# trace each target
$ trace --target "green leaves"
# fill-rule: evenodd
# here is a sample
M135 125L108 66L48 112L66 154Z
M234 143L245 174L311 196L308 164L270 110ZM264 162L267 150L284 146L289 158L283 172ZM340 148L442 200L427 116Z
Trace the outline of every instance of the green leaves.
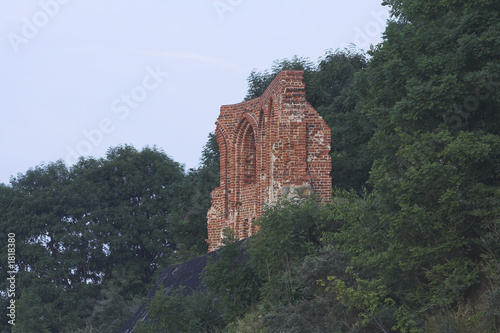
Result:
M197 169L190 169L180 189L178 211L172 221L172 232L175 236L176 246L180 249L176 253L177 260L186 260L191 257L205 253L209 249L205 240L207 237L207 223L206 216L211 204L211 199L210 194L213 189L218 186L220 181L219 168L219 151L215 133L210 133L206 144L203 149L200 167Z
M176 239L171 230L169 223L178 213L183 202L181 190L185 177L182 167L156 148L145 148L140 152L128 145L109 149L106 159L82 159L70 169L60 161L40 166L21 174L11 182L11 187L2 186L0 190L1 216L2 229L16 234L18 252L17 261L19 268L19 294L20 316L16 326L20 329L34 331L47 329L53 331L73 330L69 327L84 327L92 315L95 320L92 325L105 325L100 328L104 331L114 331L125 321L138 304L135 296L144 294L156 270L171 263ZM69 304L76 303L84 305L80 315ZM117 319L110 322L108 316L113 316ZM47 318L43 322L39 317Z
M498 19L499 13L488 1L481 1L473 6L463 1L389 1L393 6L393 14L400 20L390 22L385 32L386 40L370 52L372 57L365 71L360 73L357 87L360 92L362 110L376 127L369 145L377 154L369 178L374 190L362 197L338 193L340 204L337 208L338 217L345 221L341 233L335 237L341 246L352 256L356 271L362 273L375 272L370 281L379 281L391 291L399 314L399 329L409 331L418 327L418 321L414 321L414 315L454 306L479 283L483 239L486 229L494 230L498 216L496 205L500 179L500 133L492 124L498 124L499 106L496 87L488 77L498 77L499 48L494 46L499 39L492 36L492 31L500 32L492 22Z
M394 300L389 297L389 290L380 279L376 279L368 280L360 278L357 274L352 272L352 268L347 267L346 273L352 274L354 282L353 286L348 286L345 281L334 276L327 276L328 283L322 280L318 281L322 286L326 287L326 290L335 293L338 300L343 304L347 306L349 310L358 313L358 316L363 319L357 324L365 325L373 319L377 315L391 307L395 304Z
M240 248L231 229L228 228L224 230L224 247L217 253L215 258L208 262L202 274L203 285L220 297L222 305L226 308L226 312L225 319L228 324L238 316L242 315L258 297L258 287L260 283L255 271L248 263L247 256Z
M252 266L256 269L260 277L264 282L262 289L265 302L271 305L280 304L292 304L300 294L300 287L295 278L298 262L307 255L315 253L320 244L320 239L322 231L335 231L338 225L332 221L328 209L310 197L304 200L289 200L284 198L267 207L265 212L261 219L261 227L257 235L249 241L249 250Z
M19 290L16 296L20 309L16 326L19 331L74 331L84 327L105 332L116 331L130 316L137 307L139 298L145 294L158 271L177 260L206 252L206 213L210 204L210 192L218 183L219 155L215 136L211 135L205 147L201 166L185 174L182 166L155 147L146 147L140 151L129 145L110 148L105 158L82 158L70 169L61 161L38 166L13 179L10 186L0 185L0 230L16 234L16 260L19 270ZM7 280L3 278L0 286L5 287ZM0 272L0 277L6 277L5 269Z
M198 291L188 296L183 296L184 288L177 289L169 291L159 287L152 300L148 305L148 316L144 321L144 318L134 326L134 331L139 333L170 332L215 332L223 326L220 307L214 295L205 291Z

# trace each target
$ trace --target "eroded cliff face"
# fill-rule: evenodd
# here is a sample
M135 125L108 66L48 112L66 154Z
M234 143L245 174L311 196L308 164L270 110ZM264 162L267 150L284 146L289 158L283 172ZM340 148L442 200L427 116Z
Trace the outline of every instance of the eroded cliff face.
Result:
M224 228L230 227L240 240L255 233L259 227L253 223L262 213L265 204L274 202L279 196L299 192L316 193L320 199L326 201L330 199L331 189L330 130L322 118L305 99L305 85L302 81L303 71L287 70L279 73L261 97L237 104L222 106L217 122L216 133L220 151L220 186L211 193L212 205L207 214L209 252L221 247Z

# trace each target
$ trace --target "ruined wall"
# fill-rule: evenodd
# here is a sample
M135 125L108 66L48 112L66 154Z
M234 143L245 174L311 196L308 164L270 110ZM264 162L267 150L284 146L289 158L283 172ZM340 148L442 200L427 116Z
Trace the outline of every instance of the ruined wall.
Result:
M279 73L261 97L237 104L222 106L216 125L216 134L220 152L220 186L211 192L212 205L207 214L209 252L221 246L222 230L228 226L233 229L237 238L241 239L253 235L259 229L253 223L262 213L264 204L275 201L280 195L291 193L298 188L306 193L315 192L322 200L329 201L331 190L330 129L319 115L305 99L305 86L302 81L303 71L287 70Z

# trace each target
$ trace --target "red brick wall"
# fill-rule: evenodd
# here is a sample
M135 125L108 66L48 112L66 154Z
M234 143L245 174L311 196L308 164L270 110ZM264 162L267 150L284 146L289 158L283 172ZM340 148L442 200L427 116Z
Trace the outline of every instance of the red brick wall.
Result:
M330 130L321 117L305 99L305 86L302 81L303 71L287 70L279 73L261 97L237 104L222 106L216 125L216 134L220 152L220 186L212 192L212 205L207 214L209 252L217 249L221 244L223 229L228 226L233 229L237 238L246 238L258 230L253 224L262 213L263 205L274 201L281 195L293 192L294 188L305 188L315 193L324 201L330 200L331 189Z

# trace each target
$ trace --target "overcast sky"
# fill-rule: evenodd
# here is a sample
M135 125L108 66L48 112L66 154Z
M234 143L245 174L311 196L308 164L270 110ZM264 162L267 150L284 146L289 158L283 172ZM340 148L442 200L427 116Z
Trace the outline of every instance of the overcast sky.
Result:
M73 0L0 0L0 182L8 183L11 176L35 166L63 159L70 165L80 156L104 157L108 148L129 143L138 149L156 145L188 169L198 166L201 151L209 133L215 130L215 124L221 105L241 102L246 94L248 75L252 69L267 70L275 59L290 58L294 55L310 58L314 63L329 49L343 48L352 43L364 50L380 42L389 8L380 6L380 0Z

